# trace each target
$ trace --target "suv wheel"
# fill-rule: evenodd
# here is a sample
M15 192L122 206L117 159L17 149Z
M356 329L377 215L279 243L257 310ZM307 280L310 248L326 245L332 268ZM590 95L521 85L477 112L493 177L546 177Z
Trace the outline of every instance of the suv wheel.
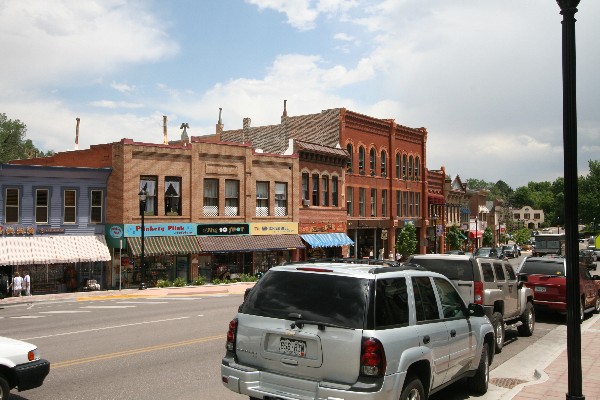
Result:
M504 342L505 330L502 313L496 312L492 316L492 324L494 328L495 334L495 353L497 354L501 352L503 347Z
M595 306L595 310L593 311L597 314L600 313L600 294L599 294L596 299Z
M425 398L423 385L419 379L413 376L408 376L406 382L409 382L405 386L400 396L400 400L424 400Z
M484 343L483 346L481 357L478 368L476 374L472 377L468 379L468 382L470 390L478 394L482 394L486 393L488 389L489 379L489 371L488 348L487 343Z
M0 376L0 400L8 400L9 396L9 392L10 390L9 385L6 379L1 375Z
M531 302L527 302L524 313L522 314L521 319L522 325L517 327L519 335L522 336L530 336L533 334L535 322L535 317L534 308ZM600 299L599 302L600 304Z

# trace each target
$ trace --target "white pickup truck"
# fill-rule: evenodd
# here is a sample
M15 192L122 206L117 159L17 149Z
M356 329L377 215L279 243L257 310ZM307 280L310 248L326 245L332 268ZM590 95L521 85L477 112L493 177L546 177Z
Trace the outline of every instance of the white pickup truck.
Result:
M47 360L41 359L37 348L35 345L25 342L0 336L0 400L8 400L10 389L17 388L19 392L35 388L41 386L50 369L50 364Z

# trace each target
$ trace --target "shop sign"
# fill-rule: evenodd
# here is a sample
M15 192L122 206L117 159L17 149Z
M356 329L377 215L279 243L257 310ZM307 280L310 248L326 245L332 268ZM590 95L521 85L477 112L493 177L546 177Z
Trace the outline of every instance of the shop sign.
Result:
M346 233L346 228L345 223L342 222L338 223L324 223L304 224L300 226L298 230L300 234L323 233Z
M298 223L288 222L273 222L271 223L250 223L250 229L251 235L268 235L291 234L298 234Z
M122 225L113 225L107 227L108 234L109 234L111 238L117 239L122 238L124 234Z
M382 240L386 240L388 237L388 230L386 229L382 229L381 234L381 238Z
M155 236L196 236L197 224L193 223L154 223L152 224L144 224L144 237ZM141 237L141 224L124 224L124 233L125 237Z
M37 228L37 233L40 234L56 234L60 233L63 234L65 233L65 229L63 228Z
M218 236L241 235L249 235L249 224L197 224L197 235L202 236Z

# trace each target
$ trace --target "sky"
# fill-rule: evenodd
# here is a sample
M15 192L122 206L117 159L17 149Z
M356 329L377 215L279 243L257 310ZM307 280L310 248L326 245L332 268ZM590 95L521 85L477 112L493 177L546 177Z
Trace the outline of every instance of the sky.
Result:
M426 168L439 170L443 165L449 175L495 182L501 179L514 189L530 182L553 181L564 173L562 113L562 15L556 1L546 0L147 0L0 0L0 112L27 125L26 137L40 150L62 151L75 149L76 117L80 118L79 149L127 138L146 143L163 143L163 116L167 116L169 141L179 139L181 123L189 123L189 136L214 134L220 107L225 130L239 129L247 116L253 126L279 124L285 99L289 116L304 115L341 107L377 118L394 119L399 125L428 129ZM588 160L600 160L600 23L600 0L581 0L576 17L578 152L578 174L588 174Z

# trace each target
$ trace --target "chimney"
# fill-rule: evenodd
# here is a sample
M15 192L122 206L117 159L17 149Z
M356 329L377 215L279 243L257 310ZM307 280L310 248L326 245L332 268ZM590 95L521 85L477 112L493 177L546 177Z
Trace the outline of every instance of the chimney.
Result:
M223 126L221 117L222 109L220 106L219 111L219 116L218 121L216 125L216 136L215 134L216 141L220 141L220 137L223 130Z
M283 123L288 116L287 113L287 104L286 106L287 100L284 100L284 108L283 113L281 117L281 122Z
M79 150L78 142L79 132L80 118L78 117L76 117L76 129L75 146L75 150Z
M163 144L168 144L167 127L167 116L163 116Z
M248 135L251 124L251 119L246 117L247 118L243 118L243 128L242 133L243 137L242 138L242 142L245 143L246 139L246 138Z
M186 128L187 129L189 129L189 124L187 123L182 123L180 129L183 129L183 131L181 135L181 142L185 143L189 143L189 139Z

